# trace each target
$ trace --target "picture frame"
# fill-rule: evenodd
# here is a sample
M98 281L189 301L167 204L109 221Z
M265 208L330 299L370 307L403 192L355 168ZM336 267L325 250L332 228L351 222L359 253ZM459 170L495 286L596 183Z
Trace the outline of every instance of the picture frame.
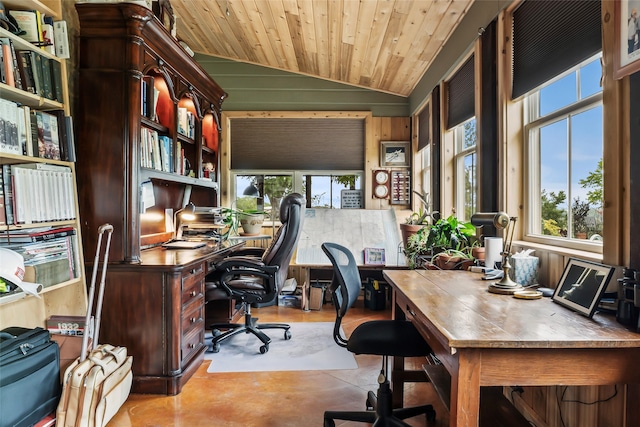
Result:
M607 287L615 270L614 267L590 261L582 260L575 258L569 258L559 282L552 297L553 301L576 312L585 316L591 318L595 312L600 299Z
M613 70L615 79L620 79L628 75L640 70L640 0L615 0L614 5L614 25L615 29L614 46L614 65ZM635 36L632 45L628 39L630 20L635 10L636 28Z
M410 141L381 141L380 152L380 167L409 167L411 158Z
M364 265L385 265L386 263L385 252L385 248L364 248Z

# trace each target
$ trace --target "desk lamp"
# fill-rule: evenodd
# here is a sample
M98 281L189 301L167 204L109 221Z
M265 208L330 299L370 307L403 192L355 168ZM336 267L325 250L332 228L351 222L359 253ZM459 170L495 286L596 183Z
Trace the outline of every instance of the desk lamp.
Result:
M490 292L502 294L511 294L524 288L510 279L509 272L511 268L510 259L512 242L515 230L515 224L518 217L509 217L507 213L503 212L499 212L483 213L479 212L472 215L471 222L474 226L479 227L486 225L491 225L498 229L504 229L505 232L503 240L502 263L503 276L501 280L490 284L488 289Z
M178 219L191 220L195 219L195 205L190 201L186 206L179 210L174 213L174 240L182 240L182 230L181 226L178 221Z

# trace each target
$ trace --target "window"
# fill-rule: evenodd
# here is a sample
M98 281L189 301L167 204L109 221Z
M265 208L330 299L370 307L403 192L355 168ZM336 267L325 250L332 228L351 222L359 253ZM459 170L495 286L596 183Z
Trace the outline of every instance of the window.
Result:
M307 200L307 207L314 208L328 208L337 209L341 208L341 191L345 189L357 190L361 188L362 176L362 171L330 172L320 171L290 171L262 173L254 171L233 172L233 181L235 185L234 194L235 203L239 209L256 209L270 212L275 209L275 218L277 218L279 204L282 197L293 192L297 192L304 195ZM258 191L258 195L247 195L252 189L253 185Z
M601 69L599 55L582 63L543 85L527 96L525 100L526 121L525 140L529 168L527 182L529 205L527 227L527 237L552 243L556 239L556 243L587 249L589 245L601 246L602 235L603 175L602 163L603 155L602 92L599 84Z
M454 128L455 158L456 196L455 205L458 219L468 221L470 220L472 214L476 212L477 208L477 146L476 119L473 118Z

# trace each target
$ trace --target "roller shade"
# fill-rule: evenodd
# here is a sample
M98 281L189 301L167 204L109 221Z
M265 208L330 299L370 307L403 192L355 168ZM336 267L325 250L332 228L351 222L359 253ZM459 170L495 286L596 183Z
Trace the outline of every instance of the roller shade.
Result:
M450 129L473 117L475 113L474 86L474 56L472 55L453 76L448 82L447 87L447 103L448 107L447 124L447 129Z
M231 120L231 169L283 170L362 170L364 166L365 124L364 119L265 119L244 118Z
M599 0L577 0L540 1L526 0L513 13L513 77L512 100L532 90L545 82L582 62L602 50L601 21L601 4Z

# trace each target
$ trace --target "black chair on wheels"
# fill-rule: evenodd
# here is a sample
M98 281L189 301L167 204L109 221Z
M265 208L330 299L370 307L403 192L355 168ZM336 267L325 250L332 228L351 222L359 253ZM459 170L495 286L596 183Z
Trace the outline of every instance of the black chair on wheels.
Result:
M424 414L430 422L435 420L435 411L432 405L392 409L392 392L387 374L389 356L406 357L426 356L431 353L431 349L411 322L402 320L377 320L365 322L356 327L347 340L340 332L341 323L349 308L356 302L361 290L361 280L355 260L349 249L334 243L323 243L322 248L331 261L334 272L331 288L333 303L336 310L336 318L333 335L337 344L356 354L383 355L381 372L378 378L379 387L377 393L369 392L366 404L367 411L325 411L324 416L324 427L335 427L334 419L372 423L374 427L399 426L408 426L404 419Z
M264 344L259 348L262 354L267 353L271 339L261 329L284 329L284 340L292 338L288 324L275 323L259 324L251 314L251 304L265 304L274 301L287 278L289 265L301 232L305 206L305 199L301 194L293 193L282 199L280 210L280 220L282 224L276 233L269 247L265 250L257 248L248 248L244 251L240 250L216 265L216 269L208 275L205 281L205 301L232 299L240 303L245 313L245 320L243 324L229 323L214 324L210 326L213 334L211 350L218 353L222 341L240 333L252 333Z

